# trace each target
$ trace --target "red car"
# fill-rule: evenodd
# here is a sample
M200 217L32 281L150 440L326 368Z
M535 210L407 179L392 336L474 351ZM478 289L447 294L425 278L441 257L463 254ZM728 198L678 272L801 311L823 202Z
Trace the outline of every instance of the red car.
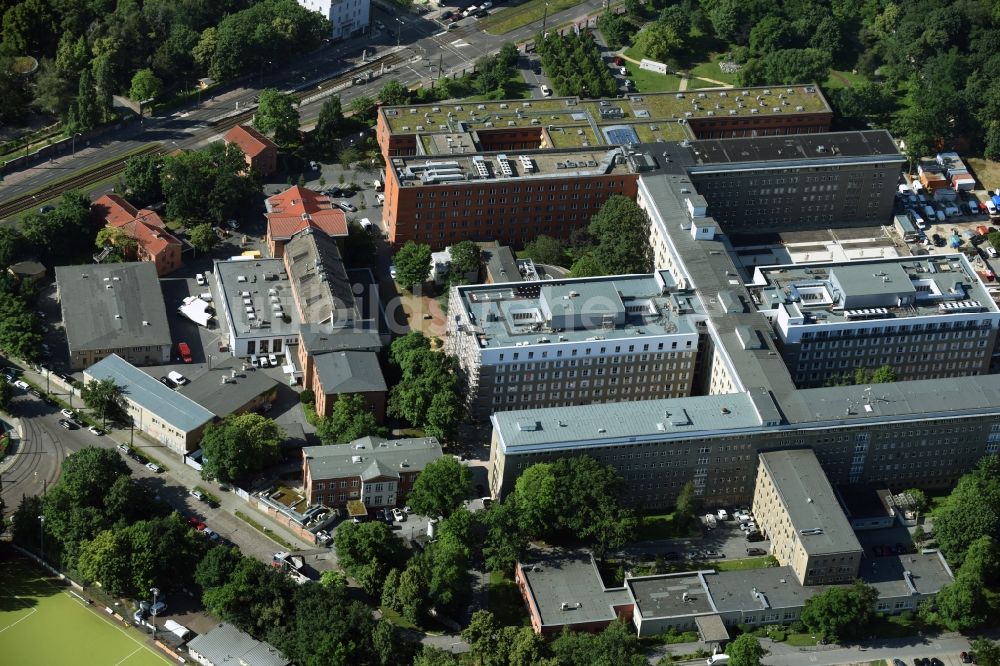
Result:
M623 59L619 56L615 56L614 61L615 65L619 66L623 65Z
M184 363L192 363L193 361L190 348L188 344L184 342L178 343L178 351L180 356Z
M196 517L193 516L189 518L189 522L192 527L198 531L205 530L206 524Z

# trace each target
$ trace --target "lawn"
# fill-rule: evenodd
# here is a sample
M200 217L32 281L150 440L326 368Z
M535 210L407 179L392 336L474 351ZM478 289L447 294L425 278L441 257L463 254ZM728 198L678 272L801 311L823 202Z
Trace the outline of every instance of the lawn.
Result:
M669 74L665 75L642 69L636 64L628 61L624 61L629 74L629 79L633 81L636 91L644 93L650 92L673 91L679 90L680 78L675 75Z
M855 74L850 71L845 71L831 70L827 79L821 86L826 90L840 88L845 88L867 82L867 78L859 74Z
M515 582L501 572L493 570L490 574L489 585L489 608L495 616L499 624L507 626L529 626L530 622L521 594Z
M773 556L763 556L761 557L743 558L737 559L716 561L712 563L712 567L720 571L728 571L749 570L765 568L779 565L777 561Z
M973 158L969 157L965 161L979 182L980 187L988 189L994 189L1000 186L1000 162L996 162L980 158Z
M523 3L496 11L487 17L479 21L479 27L491 35L501 35L538 21L540 32L541 28L541 22L548 6L548 14L550 18L556 13L581 4L582 0L528 0Z
M725 53L710 53L708 59L695 63L688 68L689 75L693 77L703 77L728 84L732 85L736 85L736 74L731 74L723 72L719 67L719 63L724 57ZM707 83L704 85L691 87L698 87L717 86L718 84Z
M817 639L810 634L806 633L788 633L785 641L789 646L804 647L813 646L817 645Z
M676 522L674 513L667 514L649 515L641 517L636 533L635 540L639 541L646 540L654 540L678 537L697 536L699 531L695 521L685 527Z
M92 606L87 607L60 583L45 577L41 571L24 559L14 559L8 554L0 564L0 650L5 663L25 666L86 663L90 666L160 666L173 663L147 646L145 635L133 629L126 629Z
M488 94L484 94L463 98L457 101L469 103L474 102L481 102L511 99L531 99L531 86L526 83L520 70L515 70L508 79L501 90Z

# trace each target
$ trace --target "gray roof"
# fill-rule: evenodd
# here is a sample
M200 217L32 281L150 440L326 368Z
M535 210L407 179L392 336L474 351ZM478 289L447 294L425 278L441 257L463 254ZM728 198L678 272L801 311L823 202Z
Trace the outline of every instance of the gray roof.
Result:
M348 477L354 476L372 478L369 473L373 462L377 461L387 476L398 476L400 471L419 472L428 464L442 457L442 448L436 438L418 438L391 440L371 436L356 440L348 444L306 447L301 450L313 480Z
M523 280L514 254L509 246L483 248L481 254L486 266L487 273L493 282L514 282Z
M692 171L712 171L712 167L737 165L742 169L753 163L783 162L804 163L838 163L849 157L854 164L860 161L886 161L902 163L905 159L886 130L861 131L808 134L695 140L688 143L692 161Z
M249 366L240 359L228 358L217 364L177 391L222 418L234 412L259 396L277 389L279 382L263 371Z
M495 430L500 436L500 442L507 454L554 448L580 448L603 445L614 439L635 440L648 437L651 441L688 438L749 428L756 429L762 421L750 397L743 393L640 401L496 412L490 417Z
M300 331L300 340L310 354L316 355L334 351L356 350L371 351L379 351L382 346L378 332L371 329L341 328L326 324L302 324Z
M339 351L319 355L314 358L315 370L323 390L326 394L343 393L360 393L385 392L387 388L376 353L365 351Z
M945 585L953 582L953 573L938 550L926 553L919 553L887 556L863 560L860 569L860 578L877 589L881 598L908 597L914 594L925 595L935 594Z
M631 600L625 588L605 588L592 556L588 551L544 551L533 549L524 556L521 566L527 583L528 591L536 606L543 626L558 626L601 621L613 621L616 617L615 606L629 604ZM564 611L563 603L569 605Z
M68 343L71 351L91 349L119 349L140 346L158 347L172 345L164 301L155 267L152 262L57 266L55 272L57 286Z
M684 616L716 612L706 588L702 572L685 572L673 574L633 578L626 581L636 602L636 609L644 619Z
M736 611L759 611L768 608L780 609L785 608L801 608L807 599L814 595L826 591L830 587L822 585L802 586L797 580L791 567L782 566L759 569L734 571L721 571L704 575L705 583L719 612L724 613Z
M699 298L689 294L673 293L677 283L666 270L648 274L459 286L457 290L460 305L482 349L531 345L536 351L541 345L590 340L595 341L669 335L695 335L697 330L694 316L703 311Z
M797 534L797 539L809 555L825 555L861 551L861 547L814 452L810 448L759 453L759 458L772 480L790 520L792 528Z
M214 414L185 396L168 388L150 375L137 368L115 354L111 354L85 370L85 375L97 380L112 379L121 387L126 398L182 432L193 431L216 418Z
M298 310L293 301L294 296L282 259L234 259L214 262L218 291L221 297L221 305L225 308L227 320L236 338L266 336L272 337L293 336L298 332L300 322ZM280 304L283 316L274 308Z
M304 322L321 323L332 321L346 327L361 318L339 248L334 240L322 233L314 233L310 227L295 234L284 248L285 259L290 272L290 280Z
M207 633L198 635L187 644L190 650L203 656L214 666L286 666L292 662L275 648L269 644L258 640L228 624L223 623Z

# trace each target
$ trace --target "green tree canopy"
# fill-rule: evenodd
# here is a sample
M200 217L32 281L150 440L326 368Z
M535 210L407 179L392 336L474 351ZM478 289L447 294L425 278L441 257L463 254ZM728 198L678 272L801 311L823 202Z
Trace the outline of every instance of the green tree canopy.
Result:
M535 263L559 266L566 266L568 258L565 247L561 241L553 237L542 234L526 244L524 248L524 255L533 260Z
M465 240L451 246L450 254L451 258L449 280L453 284L463 284L469 281L469 276L476 275L472 279L473 283L478 282L481 252L478 244L470 240Z
M374 119L377 107L377 103L375 99L369 96L362 95L353 99L348 106L349 112L356 118L363 121L369 121Z
M125 192L131 203L139 206L151 204L161 201L163 197L160 177L164 164L164 160L161 156L153 154L146 154L132 157L128 159L122 177Z
M578 632L565 628L551 644L551 651L560 664L587 664L593 666L643 666L649 663L633 628L623 620L617 620L598 633Z
M220 422L207 426L201 445L205 458L201 477L208 479L214 478L224 482L243 480L249 475L276 461L279 456L280 446L285 434L273 420L251 412L228 416Z
M0 376L0 409L5 409L13 396L13 387L2 374Z
M596 242L591 253L594 260L604 274L609 275L651 272L652 266L652 255L649 243L650 225L645 213L632 199L619 195L614 195L605 202L598 213L590 220L589 231Z
M461 506L464 501L470 497L472 490L472 479L470 470L452 456L445 456L427 465L415 481L407 501L414 512L426 516L448 516Z
M410 96L409 90L405 86L395 79L391 79L384 84L378 93L377 100L379 104L393 106L406 104L409 100Z
M745 633L739 635L734 641L727 646L726 652L730 657L730 666L760 666L762 658L769 653L760 643L756 636L750 633Z
M343 524L336 530L334 542L339 563L361 586L369 594L379 598L387 573L394 568L399 568L406 562L406 552L402 543L383 521L369 521L358 524L347 522Z
M323 444L345 444L360 438L372 435L385 436L388 431L379 424L369 405L361 394L343 394L338 396L333 405L330 416L321 418L317 426L317 433Z
M276 143L282 146L290 146L299 143L299 113L296 99L291 95L282 93L275 89L270 88L261 92L253 124L260 131L272 135Z
M86 405L93 410L105 426L109 418L116 419L123 417L125 405L123 388L112 379L93 380L86 383L81 390L81 397Z
M949 496L935 512L934 529L935 535L942 550L951 564L958 567L962 566L970 546L980 537L1000 534L1000 458L994 454L983 458L974 470L961 478Z
M878 597L878 591L858 580L852 586L835 586L806 600L800 619L808 629L830 642L839 642L866 634L874 612L874 607Z
M431 249L429 245L419 244L408 240L394 255L393 260L396 270L396 282L405 289L411 290L427 281L430 274Z
M185 152L165 158L162 173L162 185L167 204L166 211L168 218L188 222L219 222L232 217L260 191L261 187L252 173L247 173L245 156L236 144L226 145L220 141L202 150Z
M336 147L345 129L344 117L340 98L337 94L325 100L320 111L315 128L310 136L313 148L322 155L327 156L334 155Z
M420 332L413 332L392 342L390 349L390 360L401 369L402 378L390 392L388 411L390 415L408 420L411 424L424 429L425 434L444 440L451 439L462 412L462 407L455 358L431 350L427 339Z
M149 100L154 100L162 94L163 87L163 83L154 73L151 69L146 68L136 72L132 79L129 91L129 98L137 102Z
M194 248L201 252L208 253L215 245L219 239L211 224L207 223L203 223L193 226L188 233L188 238Z

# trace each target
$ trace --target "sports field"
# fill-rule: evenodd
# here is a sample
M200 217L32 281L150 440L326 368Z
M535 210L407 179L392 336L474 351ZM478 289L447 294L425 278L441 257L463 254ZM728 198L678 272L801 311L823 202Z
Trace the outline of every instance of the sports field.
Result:
M35 567L25 559L14 559L8 552L0 561L0 656L0 661L9 666L47 666L59 664L85 664L89 666L162 666L172 662L145 646L145 637L134 629L126 629L103 612L97 612L69 593L69 588L44 578L42 569Z

